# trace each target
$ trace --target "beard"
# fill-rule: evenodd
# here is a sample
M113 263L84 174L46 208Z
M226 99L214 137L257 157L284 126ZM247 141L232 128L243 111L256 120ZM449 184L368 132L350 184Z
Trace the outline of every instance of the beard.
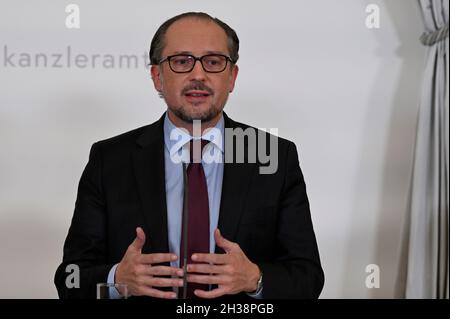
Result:
M174 115L185 122L192 124L194 120L198 120L204 122L208 122L218 116L223 109L229 96L227 96L222 106L212 103L206 110L202 112L190 111L190 107L185 105L173 106L170 105L168 100L162 95L168 107ZM215 91L200 81L193 81L188 85L184 87L180 94L183 96L190 90L198 90L207 91L212 97Z
M194 120L199 120L202 122L208 122L215 118L222 110L223 108L218 107L212 104L206 111L196 114L191 114L184 105L177 108L169 107L170 110L179 118L184 121L188 123L193 123Z

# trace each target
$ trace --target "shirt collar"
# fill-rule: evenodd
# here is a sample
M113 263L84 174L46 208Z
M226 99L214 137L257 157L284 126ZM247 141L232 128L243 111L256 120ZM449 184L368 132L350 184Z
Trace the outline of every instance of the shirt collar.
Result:
M177 127L173 123L169 118L167 112L166 112L164 120L164 137L165 145L171 157L173 156L173 154L179 151L181 147L194 138L187 132ZM213 130L209 130L202 135L201 139L208 140L223 153L224 151L224 118L222 114L219 120L216 124L214 128L214 134ZM172 136L178 139L170 139L172 131Z

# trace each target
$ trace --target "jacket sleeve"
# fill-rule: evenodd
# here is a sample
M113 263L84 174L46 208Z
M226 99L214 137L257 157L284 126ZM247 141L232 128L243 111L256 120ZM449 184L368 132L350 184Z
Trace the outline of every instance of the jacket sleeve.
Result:
M74 213L69 231L65 241L64 248L63 260L57 269L54 280L60 298L95 298L96 294L96 284L107 281L108 273L113 264L106 264L106 229L107 221L104 194L102 186L102 161L100 147L97 143L92 146L90 153L89 160L80 179ZM77 272L72 269L79 269L79 278L75 278Z
M324 283L324 274L322 269L316 240L311 219L309 204L304 179L299 164L297 151L294 143L289 142L286 153L286 167L279 211L276 248L277 256L273 262L258 264L263 273L263 298L306 298L310 299L319 297Z

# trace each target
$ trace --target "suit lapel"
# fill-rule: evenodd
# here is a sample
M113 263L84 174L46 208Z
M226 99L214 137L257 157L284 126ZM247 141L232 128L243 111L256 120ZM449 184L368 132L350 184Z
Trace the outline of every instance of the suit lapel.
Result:
M256 164L254 163L247 163L247 148L246 146L245 159L244 163L224 163L224 168L222 189L221 202L219 216L218 227L225 238L235 242L237 229L242 214L250 183ZM227 116L224 112L225 128L236 128L236 123L227 117ZM216 245L215 250L216 254L224 251L223 250Z
M164 150L163 123L164 119L164 114L159 121L153 124L141 135L137 141L138 146L133 155L134 170L138 189L142 204L147 240L144 248L145 252L168 252L167 209L166 202L165 179Z

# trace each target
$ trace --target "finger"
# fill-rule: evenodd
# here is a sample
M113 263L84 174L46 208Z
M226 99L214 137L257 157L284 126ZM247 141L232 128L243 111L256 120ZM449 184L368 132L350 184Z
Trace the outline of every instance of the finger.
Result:
M222 296L226 294L226 289L222 287L218 288L217 288L210 291L206 291L198 289L194 290L194 294L201 298L207 298L205 299L216 298Z
M146 286L153 287L179 287L183 286L183 279L174 278L170 278L156 277L147 276L142 280L141 284Z
M168 262L177 260L177 256L175 254L167 253L153 253L151 254L142 254L139 259L139 262L143 264L156 264Z
M192 255L192 260L198 262L202 262L215 264L219 265L222 264L226 264L229 260L230 256L226 254L212 254L196 253Z
M131 242L130 248L137 252L141 252L145 242L146 238L145 234L141 227L137 227L136 230L136 237L132 243Z
M239 246L235 243L228 240L222 236L220 230L218 229L216 229L214 233L214 237L217 245L225 250L225 252L229 253L236 250Z
M167 266L147 266L146 269L145 274L148 275L161 276L165 275L178 276L183 276L184 270L180 268L171 267Z
M187 272L198 273L217 274L221 274L226 273L227 268L226 267L228 266L205 264L188 264L187 267Z
M209 275L211 276L205 275L198 275L188 274L187 279L187 281L191 283L208 284L215 284L220 285L228 283L229 277L228 277L221 275Z
M143 286L139 288L139 291L142 295L147 296L159 298L168 299L175 299L176 297L176 293L174 292L169 292L163 291L156 289L144 286Z

